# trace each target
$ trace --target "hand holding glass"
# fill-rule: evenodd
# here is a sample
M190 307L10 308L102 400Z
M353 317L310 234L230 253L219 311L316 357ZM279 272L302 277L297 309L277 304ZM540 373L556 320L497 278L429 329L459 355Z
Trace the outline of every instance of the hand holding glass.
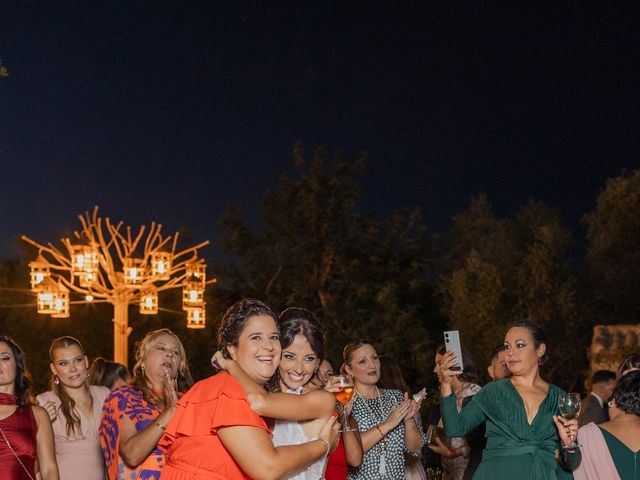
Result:
M343 375L336 375L330 376L325 389L331 393L333 393L337 401L342 405L343 417L342 427L339 431L343 432L353 431L355 430L349 427L348 418L345 406L352 398L354 391L354 384L351 376L345 374Z
M559 412L564 419L571 420L576 419L579 414L581 406L580 401L580 394L576 393L562 393L559 398ZM571 442L568 446L563 446L563 448L572 450L580 446L580 445L576 443L574 436L570 434Z

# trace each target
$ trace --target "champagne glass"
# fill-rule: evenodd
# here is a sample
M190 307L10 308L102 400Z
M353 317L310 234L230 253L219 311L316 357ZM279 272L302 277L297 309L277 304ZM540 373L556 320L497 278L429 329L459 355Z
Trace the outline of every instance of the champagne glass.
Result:
M341 374L339 375L333 375L329 377L326 390L334 394L336 401L342 405L343 422L340 432L344 432L355 431L349 425L346 409L346 405L352 398L354 391L354 386L352 376L345 374Z
M572 420L578 417L581 408L580 393L562 393L559 397L559 412L564 419ZM570 434L571 441L570 445L562 447L565 449L569 449L573 450L581 445L576 443L574 436Z

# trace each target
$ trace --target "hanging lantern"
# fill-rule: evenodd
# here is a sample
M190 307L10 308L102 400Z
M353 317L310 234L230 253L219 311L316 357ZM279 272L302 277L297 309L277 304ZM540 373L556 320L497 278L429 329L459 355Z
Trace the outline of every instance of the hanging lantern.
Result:
M57 286L57 291L54 293L53 306L55 312L51 314L52 318L70 318L70 310L69 289L59 282Z
M39 290L42 283L45 279L50 276L50 271L49 264L45 258L41 255L38 255L35 260L29 263L30 270L30 274L31 290L36 293Z
M125 258L124 261L124 282L127 286L132 287L136 287L140 285L144 282L145 278L144 260L135 258Z
M140 300L140 313L147 315L153 315L158 313L158 292L154 289L149 289L142 293Z
M169 280L170 276L170 272L172 267L172 256L170 252L158 251L151 254L151 276L159 280Z
M204 306L204 283L198 278L192 275L185 283L183 287L183 309L186 310L190 308L198 308Z
M204 284L206 280L206 264L203 262L197 263L193 262L186 265L186 278L189 279L195 276L199 280Z
M37 311L41 314L53 314L57 312L55 305L56 295L58 288L58 284L50 277L46 277L40 285L40 289L37 295Z
M73 275L79 276L84 274L85 257L85 253L86 245L71 245L71 255L72 271Z
M187 328L196 329L200 329L205 328L205 321L206 313L204 307L197 308L191 308L187 309Z

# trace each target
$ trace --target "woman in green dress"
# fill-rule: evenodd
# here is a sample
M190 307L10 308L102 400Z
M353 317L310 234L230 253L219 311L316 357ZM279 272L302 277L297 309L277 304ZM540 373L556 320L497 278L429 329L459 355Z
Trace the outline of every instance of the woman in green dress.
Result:
M547 339L541 328L529 321L518 321L511 325L505 337L505 345L510 377L486 385L461 412L457 412L451 385L452 377L462 372L450 370L458 363L453 352L447 352L442 358L440 366L440 385L442 414L446 434L450 436L463 436L485 421L487 443L479 466L473 480L504 480L516 478L520 480L557 480L556 451L560 445L570 445L572 436L577 433L577 420L568 420L556 416L561 389L543 380L540 375L540 369L547 357L546 347ZM570 453L567 457L576 456Z
M582 445L579 466L573 470L573 476L567 474L561 478L573 478L577 480L640 480L640 371L632 371L619 379L613 394L613 399L608 403L612 413L612 420L598 425L592 422L580 428L578 432L578 442Z

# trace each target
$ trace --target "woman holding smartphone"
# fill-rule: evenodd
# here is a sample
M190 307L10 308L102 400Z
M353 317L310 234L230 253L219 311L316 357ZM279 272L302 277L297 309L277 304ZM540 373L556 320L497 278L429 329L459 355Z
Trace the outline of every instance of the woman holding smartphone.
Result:
M523 320L512 323L506 335L504 343L507 353L507 362L511 376L487 385L458 413L452 386L454 377L462 373L458 370L452 370L459 363L454 352L446 352L442 357L439 370L442 415L446 434L455 438L466 434L485 421L487 444L480 464L473 478L477 480L487 480L536 479L553 480L557 479L556 451L560 451L561 462L572 463L575 451L568 450L577 429L577 420L568 420L557 416L559 397L564 391L542 379L540 369L547 357L547 338L542 329L530 321Z

